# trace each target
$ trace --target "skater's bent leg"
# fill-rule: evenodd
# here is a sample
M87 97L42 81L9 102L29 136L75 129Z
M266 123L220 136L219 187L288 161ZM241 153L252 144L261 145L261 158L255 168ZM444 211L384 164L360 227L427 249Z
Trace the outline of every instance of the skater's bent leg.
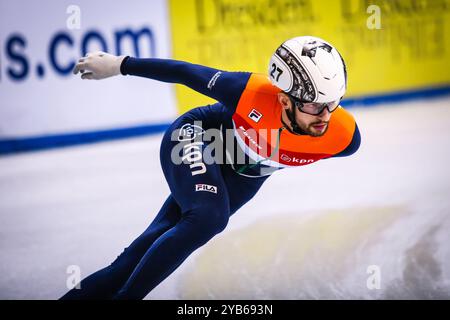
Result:
M196 118L196 114L189 113L175 121L166 132L162 140L160 152L160 159L163 172L172 194L182 211L182 219L174 227L167 231L153 243L117 295L114 299L142 299L155 287L178 267L192 252L204 244L224 228L227 223L230 212L229 198L219 165L213 162L202 159L207 143L192 140L192 134L203 130L198 123L190 123Z
M64 295L61 299L65 300L70 299L111 299L124 284L130 276L137 265L154 241L164 233L175 225L181 219L181 210L174 198L170 195L149 227L123 251L112 264L92 274L80 282L80 289L74 288Z
M221 205L213 202L209 202L183 213L182 219L173 227L156 240L146 253L126 283L114 299L142 299L155 287L175 270L193 251L202 246L213 237L224 229L227 224L229 216L229 206L225 203Z

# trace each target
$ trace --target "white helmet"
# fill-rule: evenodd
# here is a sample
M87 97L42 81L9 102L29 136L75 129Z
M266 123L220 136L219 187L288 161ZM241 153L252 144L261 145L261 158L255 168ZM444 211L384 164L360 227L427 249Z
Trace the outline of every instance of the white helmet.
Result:
M339 101L345 93L347 77L345 64L339 52L330 44L319 38L311 36L303 36L290 39L281 44L272 56L269 65L269 77L272 83L286 93L305 102L310 102L327 103L333 101Z

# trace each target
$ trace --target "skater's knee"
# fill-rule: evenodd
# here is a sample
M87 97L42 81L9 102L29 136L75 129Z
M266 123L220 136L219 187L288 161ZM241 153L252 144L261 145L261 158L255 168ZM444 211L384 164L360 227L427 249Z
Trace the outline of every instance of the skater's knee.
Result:
M217 234L221 232L225 229L228 224L229 218L229 211L227 211L223 210L213 214L207 217L211 219L208 223L210 225L210 229L213 235Z
M211 237L223 231L226 227L228 223L230 213L228 207L221 207L217 205L202 205L193 209L187 214L187 218L189 218L192 223L195 224L195 228L203 235Z

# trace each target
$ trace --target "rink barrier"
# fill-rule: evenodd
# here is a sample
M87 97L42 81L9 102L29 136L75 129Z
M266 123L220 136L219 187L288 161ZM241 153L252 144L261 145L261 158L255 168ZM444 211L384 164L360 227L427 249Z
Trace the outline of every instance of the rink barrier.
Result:
M119 128L97 131L70 133L71 134L50 135L34 137L4 139L0 139L0 155L12 154L22 152L35 151L72 146L136 137L163 133L171 123L160 123L124 128ZM354 97L343 100L341 104L346 108L361 107L370 107L388 103L395 103L427 98L436 98L450 95L450 86L443 86L445 87L429 88L412 91L405 91L386 94L360 97Z

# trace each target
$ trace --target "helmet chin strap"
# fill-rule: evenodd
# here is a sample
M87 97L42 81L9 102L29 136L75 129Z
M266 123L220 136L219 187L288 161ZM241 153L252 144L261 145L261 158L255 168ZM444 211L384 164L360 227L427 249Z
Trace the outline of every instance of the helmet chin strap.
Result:
M291 131L296 134L305 135L306 133L300 128L295 120L295 108L297 108L297 103L299 102L292 100L294 99L290 99L292 104L291 108L289 108L286 112L287 115L289 120L290 120L290 125L292 129Z

